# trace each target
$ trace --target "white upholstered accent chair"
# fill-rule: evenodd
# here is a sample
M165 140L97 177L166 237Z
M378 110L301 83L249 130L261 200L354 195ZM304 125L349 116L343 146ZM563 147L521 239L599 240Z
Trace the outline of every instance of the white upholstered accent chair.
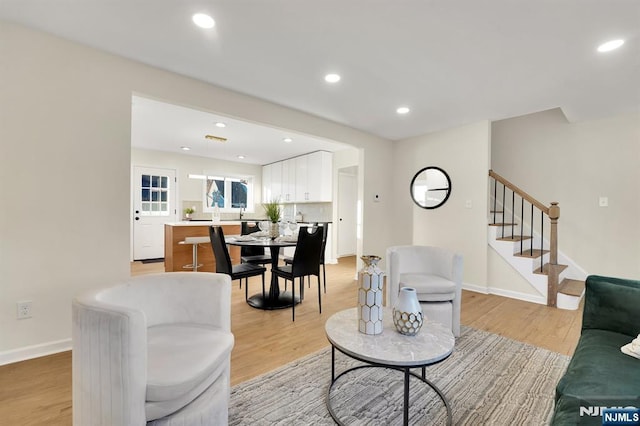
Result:
M460 334L460 316L463 263L463 259L461 255L440 247L407 245L387 248L387 305L393 307L398 297L400 287L414 287L427 320L434 320L451 327L453 333L457 338Z
M110 287L85 293L75 298L72 305L73 319L73 350L72 354L73 386L73 424L82 426L103 425L226 425L228 421L228 406L230 394L230 354L235 342L230 327L231 282L228 275L196 272L176 272L137 276Z

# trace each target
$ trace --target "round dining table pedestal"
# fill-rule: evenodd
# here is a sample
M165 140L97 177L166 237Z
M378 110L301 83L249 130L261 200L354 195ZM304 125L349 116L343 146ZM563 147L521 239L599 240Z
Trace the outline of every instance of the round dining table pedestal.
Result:
M283 309L292 307L293 303L293 298L291 292L284 292L279 294L277 299L270 299L267 293L263 298L263 294L257 294L250 296L246 303L255 308L267 310L272 310ZM300 299L297 295L295 298L295 303L298 304L300 303Z
M278 278L275 274L272 273L270 286L265 294L260 293L250 296L247 302L252 307L265 310L270 310L283 309L294 306L291 292L280 292ZM272 269L277 268L279 257L280 249L284 247L296 247L296 241L288 241L279 239L273 240L269 239L265 240L238 240L236 236L229 236L226 240L226 244L239 246L264 247L270 250ZM300 298L296 296L295 300L296 304L300 303Z

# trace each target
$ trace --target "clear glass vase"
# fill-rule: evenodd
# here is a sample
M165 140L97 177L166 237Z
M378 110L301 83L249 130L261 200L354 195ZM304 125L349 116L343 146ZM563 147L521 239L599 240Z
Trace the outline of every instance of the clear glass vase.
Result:
M276 238L280 235L278 222L271 222L270 225L269 232L269 236L270 236L272 240Z
M212 222L215 224L219 224L221 221L221 214L220 209L217 202L214 205L213 211L212 214Z

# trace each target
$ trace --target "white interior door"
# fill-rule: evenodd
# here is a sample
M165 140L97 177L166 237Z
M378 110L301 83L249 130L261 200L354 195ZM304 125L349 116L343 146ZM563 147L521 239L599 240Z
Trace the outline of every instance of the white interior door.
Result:
M176 187L175 170L134 166L133 181L133 256L134 260L164 258L164 223L176 222Z
M337 257L355 255L357 250L356 246L357 192L357 174L339 172L338 177L339 181L338 186L338 204L337 253Z

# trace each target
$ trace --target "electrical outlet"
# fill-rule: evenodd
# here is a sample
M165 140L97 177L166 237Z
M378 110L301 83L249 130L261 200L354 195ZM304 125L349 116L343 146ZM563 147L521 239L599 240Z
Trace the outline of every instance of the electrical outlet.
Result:
M17 302L17 319L24 319L31 318L32 316L32 301L20 301L22 302Z

